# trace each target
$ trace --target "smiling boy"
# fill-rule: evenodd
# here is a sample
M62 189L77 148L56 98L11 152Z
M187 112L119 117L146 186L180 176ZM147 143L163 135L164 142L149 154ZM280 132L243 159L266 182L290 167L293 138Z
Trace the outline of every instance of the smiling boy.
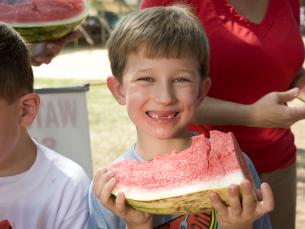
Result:
M157 7L136 11L126 17L113 32L108 42L109 55L112 71L114 76L107 79L108 87L119 104L126 106L129 117L136 127L137 137L136 143L116 161L135 159L140 161L151 160L155 157L174 151L179 152L191 146L192 134L185 129L193 118L194 112L206 95L210 86L210 80L208 76L208 43L201 26L188 8L176 5L168 7ZM110 196L115 184L113 174L102 168L96 175L93 181L89 197L89 208L91 216L97 228L171 228L177 228L186 216L170 216L152 215L134 210L125 204L124 193L119 193L115 199ZM226 207L214 192L210 197L213 205L217 211L218 216L215 218L214 212L199 214L199 217L208 218L206 225L200 228L218 228L227 229L232 228L236 229L259 228L269 228L269 221L265 213L273 209L273 199L271 189L266 183L261 186L263 195L261 201L257 202L253 197L251 182L246 180L240 184L244 202L240 203L237 186L229 186L230 198L230 206ZM246 158L253 173L254 178L259 185L259 181L251 162ZM198 216L190 215L185 218L191 219ZM188 221L189 227L192 221Z

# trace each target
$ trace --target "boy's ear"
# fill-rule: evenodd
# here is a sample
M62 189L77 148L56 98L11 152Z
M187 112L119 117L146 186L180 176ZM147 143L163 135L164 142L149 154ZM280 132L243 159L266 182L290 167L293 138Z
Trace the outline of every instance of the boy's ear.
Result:
M34 93L29 93L31 94L27 94L21 97L19 101L20 107L20 125L26 128L31 125L37 115L39 110L40 100L39 96L38 95Z
M115 77L111 76L107 78L107 84L108 88L111 92L114 97L120 105L124 105L126 104L124 91L121 83Z
M211 80L208 76L207 78L201 81L201 84L198 92L197 99L197 105L199 105L204 99L206 97L211 85Z

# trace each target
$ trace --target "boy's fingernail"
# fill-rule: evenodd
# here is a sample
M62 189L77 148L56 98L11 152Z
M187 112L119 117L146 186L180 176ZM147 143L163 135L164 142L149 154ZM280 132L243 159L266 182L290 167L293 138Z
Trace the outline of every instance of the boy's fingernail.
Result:
M113 176L114 175L112 171L107 171L107 175L109 176Z
M231 184L229 187L230 190L232 190L236 189L237 186L235 184Z
M216 193L213 192L209 194L209 197L213 200L217 199L216 198Z

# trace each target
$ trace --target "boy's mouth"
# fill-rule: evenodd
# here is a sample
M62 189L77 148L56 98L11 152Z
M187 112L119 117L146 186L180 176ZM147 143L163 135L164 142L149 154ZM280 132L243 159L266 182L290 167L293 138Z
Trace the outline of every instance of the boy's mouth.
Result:
M178 114L178 112L168 113L161 114L153 112L146 112L147 115L151 118L157 120L164 119L162 120L167 120L175 118Z

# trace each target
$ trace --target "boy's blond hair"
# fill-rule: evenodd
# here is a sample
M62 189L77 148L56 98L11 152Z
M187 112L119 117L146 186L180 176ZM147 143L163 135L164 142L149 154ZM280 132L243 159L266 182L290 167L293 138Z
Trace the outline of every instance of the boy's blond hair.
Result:
M164 7L154 7L135 11L125 17L117 26L112 33L107 43L109 58L113 75L122 83L123 72L127 61L128 55L142 51L147 58L179 58L186 57L195 58L198 62L200 67L199 71L203 79L208 76L208 44L206 36L201 24L196 17L188 7L184 5L175 5Z
M25 43L21 37L13 28L8 25L4 23L0 22L0 99L3 99L10 103L14 102L16 99L24 94L33 92L33 73L30 58L30 54L28 49Z

